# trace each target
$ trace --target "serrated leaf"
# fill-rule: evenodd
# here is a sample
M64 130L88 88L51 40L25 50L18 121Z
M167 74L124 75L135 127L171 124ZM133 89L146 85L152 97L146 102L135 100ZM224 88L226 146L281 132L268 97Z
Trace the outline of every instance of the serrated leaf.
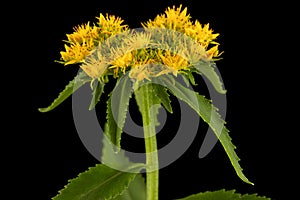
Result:
M197 73L199 71L194 71L196 70L192 68L192 69L188 71L184 71L184 73L182 73L182 76L185 83L188 88L190 85L190 83L195 86L196 85L197 85L195 81L195 79L193 73L193 72Z
M95 80L94 85L96 85L93 90L92 99L90 104L89 109L90 110L94 109L96 105L100 100L100 98L104 90L105 83L104 82L100 82L97 80Z
M133 165L133 164L125 154L125 151L121 149L119 152L115 152L113 146L113 145L107 137L103 137L103 145L101 161L103 165L104 164L115 169L123 169ZM145 183L144 178L140 175L142 174L137 174L133 181L131 181L129 187L122 193L123 194L113 199L115 200L142 200L146 199L146 194ZM141 163L140 162L140 166L143 166L145 169L145 164Z
M223 87L223 83L222 83L220 78L216 72L215 70L216 66L215 63L211 62L207 62L200 60L200 61L195 64L194 63L194 68L198 70L201 74L207 77L208 79L212 84L216 90L217 91L222 94L226 93L226 91Z
M91 81L91 78L86 75L85 72L82 71L71 81L69 83L65 88L59 95L51 104L50 106L43 108L41 108L37 109L41 112L47 112L52 110L62 103L64 101L77 90L82 86L89 81Z
M130 173L113 169L106 166L102 164L99 164L94 167L89 168L88 170L84 172L79 174L77 178L70 180L68 184L61 190L57 196L53 197L53 200L93 200L97 199L106 200L115 198L123 193L128 187L131 181L136 177L137 173ZM131 165L131 169L141 169L144 167L137 164Z
M128 76L123 76L117 83L114 89L110 95L110 97L107 102L107 122L105 126L105 133L109 138L113 144L114 144L119 148L120 148L120 144L122 131L125 122L129 104L130 99L132 95L132 84Z
M164 107L169 113L173 113L172 107L171 105L171 101L169 97L170 96L167 91L167 87L166 89L164 86L157 84L153 84L153 88L155 95L156 96L158 97L161 103Z
M145 181L141 174L138 174L133 181L132 180L127 190L121 195L115 198L114 200L146 200L146 190Z
M247 183L252 184L246 177L243 173L241 168L239 164L239 160L240 160L235 152L235 147L231 141L228 130L225 126L225 122L217 112L217 108L212 105L211 101L205 98L204 96L200 95L196 92L189 89L185 87L175 80L175 85L171 79L165 77L169 77L171 76L166 76L160 79L167 88L179 99L187 103L191 108L195 110L200 117L208 124L218 138L226 152L237 174L243 181Z
M192 195L184 198L178 199L179 200L270 200L270 198L262 197L261 196L257 196L257 194L247 194L243 195L238 193L235 193L235 190L232 190L226 191L223 189L224 190L212 191L213 192L209 191Z

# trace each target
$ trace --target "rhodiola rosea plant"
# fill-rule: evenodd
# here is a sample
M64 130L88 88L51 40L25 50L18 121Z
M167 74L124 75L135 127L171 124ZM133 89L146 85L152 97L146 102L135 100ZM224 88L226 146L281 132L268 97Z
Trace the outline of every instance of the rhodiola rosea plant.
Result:
M71 200L82 199L93 200L97 199L132 200L157 200L159 196L159 172L160 166L156 134L159 122L158 115L162 108L173 114L173 110L170 95L174 96L194 110L210 127L219 139L238 177L247 184L252 184L243 173L236 153L224 121L218 113L218 109L213 105L211 100L193 90L192 85L196 85L195 76L205 76L219 93L224 94L226 91L216 70L215 62L222 57L217 40L218 34L213 32L208 23L204 25L197 20L193 21L185 8L172 6L166 9L165 13L157 15L154 19L142 23L142 29L129 29L129 26L124 24L122 19L113 15L100 15L95 23L88 22L75 27L73 33L67 35L64 51L60 52L61 58L58 62L67 65L79 66L81 70L73 80L68 84L51 105L45 108L39 108L40 112L47 112L55 108L85 84L89 84L91 96L91 102L87 109L94 110L103 95L108 95L106 114L106 122L104 128L101 162L81 173L67 184L53 199ZM145 147L145 162L132 162L126 154L121 145L122 134L127 115L130 98L135 100L142 118ZM268 199L254 194L239 194L232 190L225 190L206 191L186 197L177 197L185 200L200 199ZM106 90L106 86L111 80L115 80L115 87L110 91ZM145 177L141 173L145 173Z

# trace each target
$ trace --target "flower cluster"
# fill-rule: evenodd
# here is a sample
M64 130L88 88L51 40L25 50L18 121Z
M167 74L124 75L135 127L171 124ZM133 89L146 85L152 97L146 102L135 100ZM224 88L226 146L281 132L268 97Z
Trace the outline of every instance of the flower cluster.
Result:
M163 14L157 15L154 19L142 24L145 30L159 30L156 35L154 31L137 32L129 37L119 36L121 34L125 35L130 33L127 25L122 24L123 19L107 14L105 18L101 13L96 24L92 25L88 23L74 28L74 33L67 35L67 43L65 46L65 51L61 52L61 63L66 65L70 64L81 63L80 67L93 79L97 79L101 81L105 75L113 75L115 79L128 71L130 77L138 81L170 73L176 76L179 73L183 73L193 67L193 60L197 60L202 59L206 61L212 61L217 59L220 55L218 48L219 44L215 40L219 34L214 34L212 29L210 29L209 24L202 25L198 20L192 22L189 14L187 14L187 8L182 9L181 5L178 7L168 8ZM177 39L176 33L180 33L186 37L192 39L193 43L187 44L186 40ZM115 46L109 43L109 39L113 36L120 37L119 44ZM102 43L106 45L104 54ZM174 32L165 32L160 30L169 30ZM158 68L156 64L161 64Z
M67 44L65 44L65 51L61 51L61 62L66 65L78 63L82 63L85 59L90 53L90 52L94 50L97 45L102 42L106 39L127 29L129 27L126 25L122 25L123 21L122 19L113 15L107 15L104 17L101 13L99 18L98 16L98 21L96 24L92 25L89 23L78 26L74 28L74 33L70 34L67 34Z
M189 14L187 14L187 8L182 9L181 4L177 9L174 5L173 8L168 7L164 14L158 15L154 20L150 20L142 26L149 28L165 28L181 32L192 38L198 42L202 47L208 51L209 57L211 59L220 55L218 49L218 43L214 41L219 34L213 34L213 30L209 28L209 24L203 25L197 20L193 23ZM209 47L210 44L214 45L213 47Z

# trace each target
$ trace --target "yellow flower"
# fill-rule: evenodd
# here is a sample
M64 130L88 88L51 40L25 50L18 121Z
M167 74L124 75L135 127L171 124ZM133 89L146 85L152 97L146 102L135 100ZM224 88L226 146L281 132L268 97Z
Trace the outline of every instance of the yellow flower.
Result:
M101 30L101 33L104 35L103 40L106 39L111 36L126 30L128 29L128 26L126 25L122 25L123 21L120 17L117 17L113 15L108 15L107 13L105 18L101 12L99 17L97 17L98 21L98 25Z
M151 75L149 69L148 70L149 66L147 65L139 65L135 67L130 70L129 75L130 78L134 79L138 82L144 80L144 79L151 80L150 77Z
M78 43L74 43L70 45L71 46L65 45L66 52L60 52L63 61L64 60L64 65L79 63L83 62L84 60L89 54L94 47L94 45L93 41L89 40L91 41L84 41L82 44Z
M78 63L82 63L89 53L94 50L96 46L98 46L100 42L102 42L109 37L127 29L127 25L122 25L123 20L120 18L113 15L107 15L105 18L101 13L97 24L91 26L89 22L85 24L78 26L74 28L74 32L71 34L67 34L67 43L65 46L65 51L60 52L62 61L65 65Z
M133 61L133 57L131 52L128 53L118 58L111 63L111 65L113 66L109 67L114 69L114 76L117 77L119 72L119 69L121 69L123 74L125 74L126 69L128 68Z
M125 47L127 51L131 51L141 49L148 48L151 43L151 34L147 33L139 32L137 32L133 34L130 34L130 37L124 38L123 42Z
M69 43L77 43L82 44L83 42L92 40L93 41L98 39L99 37L100 32L100 28L95 26L90 26L89 22L86 24L84 24L80 26L75 27L74 29L74 33L71 34L67 34L68 42Z
M189 65L187 61L179 55L157 49L158 50L147 50L149 51L144 50L142 51L142 55L137 53L129 73L129 77L134 79L138 82L144 80L144 79L148 80L152 77L157 77L166 74L171 73L176 76L177 76L178 71L187 69Z
M142 23L143 27L148 28L154 28L152 27L161 28L165 28L177 31L183 32L185 28L191 26L192 24L191 20L190 22L190 18L191 18L189 14L187 14L187 8L185 8L181 12L182 6L181 4L178 8L174 8L176 7L174 5L173 8L168 7L165 12L164 14L158 15L157 16L153 21L151 20L145 23Z
M78 63L83 62L84 58L94 49L96 42L96 40L99 36L99 28L98 28L94 26L92 28L88 23L80 26L75 27L74 29L74 33L70 34L67 34L68 41L69 45L65 44L65 51L60 52L62 60L63 60L65 65Z
M194 39L199 43L205 48L207 48L209 44L217 44L214 40L216 39L219 34L213 34L213 30L211 29L209 29L209 24L205 24L203 27L197 19L193 25L194 26L188 27L184 30L186 34Z
M95 56L97 55L90 55L84 62L80 67L84 70L84 72L94 80L97 79L101 81L103 77L107 71L108 65L109 63L102 57L100 60L98 56L102 56L101 55Z
M146 28L165 28L180 32L192 38L203 47L203 49L207 51L206 55L202 55L203 58L206 58L206 60L216 60L215 58L220 56L218 49L218 44L215 40L219 34L215 34L211 28L210 30L209 24L202 25L197 19L194 23L190 21L190 16L187 12L187 8L182 9L182 4L178 7L173 6L173 8L168 7L164 14L158 15L154 20L150 20L146 23L142 25ZM210 48L211 44L216 46Z
M154 76L162 70L156 68L161 65L157 64L159 65L155 65L155 63L158 63L156 58L153 58L153 52L147 53L147 52L144 48L143 50L134 52L134 57L133 61L132 66L129 73L129 77L134 79L138 82L143 80L145 79L150 80L150 78Z
M207 60L211 60L216 57L218 57L224 52L219 53L218 46L219 45L216 45L214 46L208 50L207 51Z
M163 54L160 54L160 58L161 58L163 64L167 66L168 68L161 72L159 75L165 74L170 72L174 74L173 75L177 76L177 74L180 70L184 70L188 68L189 64L186 59L182 58L180 55L176 54L172 54L169 52L165 52L163 56Z
M132 32L128 31L128 37L126 37L128 26L122 24L123 20L119 17L112 15L99 15L97 24L91 25L88 23L75 27L73 34L67 34L67 43L65 46L65 51L61 51L61 59L65 65L79 63L84 63L80 66L91 78L100 80L107 74L113 74L115 78L129 71L129 76L138 81L171 73L175 76L180 73L186 70L200 60L211 61L216 60L221 54L218 49L219 44L215 41L219 34L215 34L208 24L203 25L197 20L194 22L190 21L190 16L187 12L187 8L182 9L182 4L178 7L168 7L165 12L154 19L142 24L145 28L149 28L150 32ZM114 38L110 41L108 38L122 32L124 33L119 41ZM180 34L187 36L192 40L188 40ZM164 28L162 29L152 29L150 28ZM165 31L170 28L171 32ZM150 30L154 30L153 34Z

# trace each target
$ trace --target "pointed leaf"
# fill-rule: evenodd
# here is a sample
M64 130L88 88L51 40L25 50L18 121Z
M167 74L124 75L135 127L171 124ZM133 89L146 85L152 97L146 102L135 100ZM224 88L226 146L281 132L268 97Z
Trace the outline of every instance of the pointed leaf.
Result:
M200 73L208 78L214 87L218 92L222 94L226 93L226 91L223 87L223 83L222 83L220 78L218 74L217 74L215 70L216 66L215 63L211 62L207 62L200 60L198 63L194 64L195 69L197 69Z
M216 108L212 105L210 100L207 99L203 96L187 88L182 85L176 80L174 85L171 79L165 77L161 79L165 85L178 99L182 100L188 104L191 108L195 110L198 114L210 127L218 138L226 152L237 174L243 181L247 183L252 184L246 177L243 173L238 161L240 160L234 150L235 146L232 144L231 139L228 133L230 133L225 126L225 123L218 113Z
M197 194L192 195L185 198L177 199L180 200L270 200L270 198L263 197L259 196L256 195L258 194L253 194L249 195L249 194L242 195L238 193L235 193L235 190L226 191L223 189L224 190L220 190L211 192L209 191Z
M108 167L102 164L99 164L94 167L89 168L86 172L80 173L78 177L69 181L69 184L65 186L65 188L60 191L58 195L53 198L53 200L90 200L101 199L105 200L112 199L122 194L128 187L131 181L136 177L137 173L130 173L116 170ZM133 169L141 169L144 167L137 164L130 167Z
M193 68L190 69L192 70L186 71L185 70L183 74L182 72L182 76L185 83L188 88L190 86L190 82L192 85L197 85L195 81L195 79L193 73L197 73L201 74Z
M89 111L90 110L94 109L96 105L100 100L100 98L104 90L105 83L104 82L100 82L97 80L95 80L94 85L96 85L96 87L94 87L93 92L91 103L89 107Z
M169 97L170 96L167 91L167 87L166 89L164 86L157 84L153 84L153 89L155 94L159 99L161 103L168 112L173 113L171 103L171 101Z
M117 137L116 138L116 133L118 128L116 123L114 119L113 118L111 108L111 97L110 97L107 102L107 106L106 117L107 120L104 127L104 132L105 134L114 145L116 145Z
M91 78L86 75L85 72L82 71L71 81L69 83L65 88L53 102L50 106L43 108L41 108L37 109L41 112L47 112L52 110L62 103L64 101L77 90L87 82L92 80L91 79Z
M135 178L130 184L127 190L121 195L114 199L115 200L146 200L146 190L145 181L141 174L138 174Z
M117 83L107 102L107 123L105 127L105 133L109 138L113 144L115 144L119 149L120 145L122 130L123 129L127 113L130 99L132 95L132 84L129 77L127 76L123 76Z

